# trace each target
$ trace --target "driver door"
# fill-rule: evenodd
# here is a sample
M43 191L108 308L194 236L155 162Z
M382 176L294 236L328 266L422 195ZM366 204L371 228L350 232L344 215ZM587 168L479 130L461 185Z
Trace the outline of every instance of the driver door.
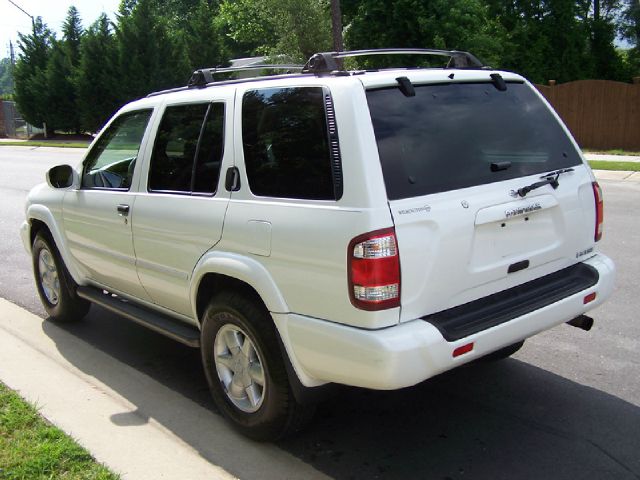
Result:
M140 283L136 271L130 215L133 210L134 193L130 192L135 164L144 152L141 148L153 110L145 109L121 114L115 119L96 141L83 162L81 185L80 189L68 192L64 197L63 214L65 230L70 251L80 266L84 268L87 276L97 284L111 291L146 300L150 300Z

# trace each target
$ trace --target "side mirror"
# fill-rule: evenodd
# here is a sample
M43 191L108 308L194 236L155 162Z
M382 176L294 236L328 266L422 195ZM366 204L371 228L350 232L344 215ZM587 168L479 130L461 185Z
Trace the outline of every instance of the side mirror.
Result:
M52 168L46 173L46 180L49 186L53 188L68 188L72 186L77 175L75 171L71 166L67 165L60 165Z

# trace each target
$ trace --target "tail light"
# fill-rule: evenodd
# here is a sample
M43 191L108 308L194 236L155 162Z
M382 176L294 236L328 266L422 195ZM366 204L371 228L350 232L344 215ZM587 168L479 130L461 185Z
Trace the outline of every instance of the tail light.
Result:
M594 239L595 242L599 241L602 237L603 229L603 199L602 192L601 188L597 182L592 183L595 201L595 207L596 217Z
M349 291L351 301L353 305L360 309L372 311L396 307L400 305L400 268L397 241L394 228L389 228L368 233L354 238L350 243L348 249Z

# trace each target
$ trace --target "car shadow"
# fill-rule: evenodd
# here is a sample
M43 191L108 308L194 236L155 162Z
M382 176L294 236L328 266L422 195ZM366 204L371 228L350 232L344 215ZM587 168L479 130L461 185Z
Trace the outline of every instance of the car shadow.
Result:
M640 408L609 394L574 382L516 359L492 363L478 363L447 373L416 386L399 391L384 392L342 387L334 397L319 405L316 417L306 430L296 436L271 445L254 444L233 433L234 441L252 449L279 449L295 457L316 471L337 479L542 479L640 479ZM176 416L176 406L166 399L154 399L129 383L126 376L108 374L75 347L79 340L146 375L173 392L218 415L210 399L200 362L200 351L183 346L94 306L87 318L80 323L59 325L44 320L43 331L55 342L60 353L77 368L101 381L137 407L135 411L114 415L111 420L118 425L136 425L153 418L199 452L205 458L241 478L310 478L294 466L274 473L256 470L249 458L233 458L215 451L215 433L191 428L186 425L199 420L183 410Z

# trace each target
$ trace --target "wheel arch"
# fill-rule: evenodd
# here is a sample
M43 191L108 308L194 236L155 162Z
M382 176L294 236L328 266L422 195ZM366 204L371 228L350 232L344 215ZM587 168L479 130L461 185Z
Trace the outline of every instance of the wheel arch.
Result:
M194 316L199 322L212 295L216 292L226 289L241 289L249 296L260 302L271 313L288 313L288 307L282 295L270 274L262 264L251 258L238 254L223 252L211 252L203 257L198 263L192 276L191 301Z
M27 218L25 231L23 233L23 240L29 252L38 233L43 231L47 233L55 245L69 273L74 281L80 285L84 285L83 276L76 266L64 240L63 235L59 228L54 215L49 209L42 205L35 204L29 206L26 216Z

